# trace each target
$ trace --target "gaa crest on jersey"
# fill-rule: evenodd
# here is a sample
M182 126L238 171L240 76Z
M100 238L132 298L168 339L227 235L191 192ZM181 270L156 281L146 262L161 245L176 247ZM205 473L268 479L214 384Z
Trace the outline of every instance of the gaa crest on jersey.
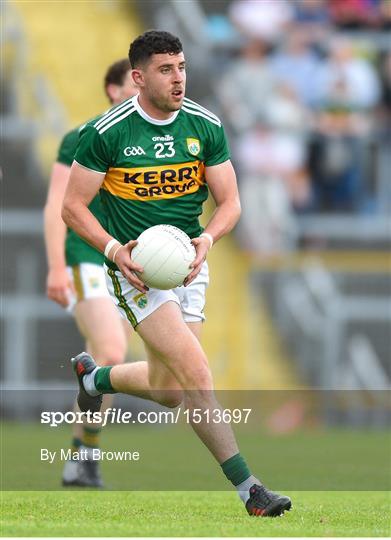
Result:
M198 139L192 138L187 138L186 141L188 150L192 155L196 156L199 154L200 150L200 142Z
M144 309L146 306L148 302L147 295L146 297L145 293L140 293L133 298L134 301L140 309Z

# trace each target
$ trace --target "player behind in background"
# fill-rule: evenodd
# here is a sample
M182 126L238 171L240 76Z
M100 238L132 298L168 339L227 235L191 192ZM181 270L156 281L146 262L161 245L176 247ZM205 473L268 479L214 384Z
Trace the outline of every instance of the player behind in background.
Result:
M44 214L45 240L48 264L47 287L47 297L72 312L80 332L85 339L87 350L93 354L99 365L106 366L123 363L126 355L129 327L121 318L108 292L103 268L104 256L66 226L61 217L61 208L82 126L67 133L63 138L58 151L57 159L53 166ZM118 105L138 92L131 76L131 67L128 59L122 59L109 66L104 79L104 88L111 105ZM84 461L74 459L66 462L63 474L63 485L72 485L102 487L102 483L97 462L88 459ZM72 452L88 449L84 454L89 454L91 448L98 447L100 428L97 424L74 424L73 429ZM100 198L97 194L88 207L102 225L104 222L104 213ZM112 396L105 396L104 408L111 406Z
M129 53L133 78L139 88L140 94L86 127L81 135L64 201L62 216L67 223L105 254L108 287L119 308L136 329L145 344L148 361L109 367L98 367L88 353L82 353L71 361L80 383L78 402L82 410L99 410L102 394L120 392L150 399L170 407L176 407L183 401L194 431L218 462L227 478L236 488L250 515L277 516L291 508L290 498L271 492L252 474L239 450L230 424L208 422L206 412L220 409L213 390L213 382L207 358L199 342L204 315L205 294L208 283L207 255L212 245L231 230L239 219L240 205L235 174L231 163L223 126L215 115L185 96L186 70L182 46L178 38L164 31L147 31L131 44ZM183 230L191 237L196 250L196 257L184 286L169 290L148 289L134 272L143 270L130 257L139 233L156 224L171 224ZM88 205L99 189L108 214L107 228L101 226L88 209ZM210 190L217 207L203 232L198 219ZM193 416L193 411L199 411L201 418Z

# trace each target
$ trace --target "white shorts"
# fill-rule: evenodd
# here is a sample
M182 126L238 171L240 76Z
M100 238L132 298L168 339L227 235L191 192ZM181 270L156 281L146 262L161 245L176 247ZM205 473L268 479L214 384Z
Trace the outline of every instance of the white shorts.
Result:
M204 309L205 304L206 290L209 283L209 272L207 263L205 260L200 272L194 281L187 287L182 286L169 290L161 290L152 288L146 293L142 293L133 287L124 277L121 272L112 270L104 265L107 287L122 316L130 322L134 328L143 320L163 304L169 301L174 301L179 305L185 322L199 322L205 320Z
M70 294L70 301L67 310L72 311L77 303L83 300L87 300L93 298L110 297L109 291L107 290L105 272L102 264L100 265L92 263L81 263L78 265L66 268L73 283L75 290L75 294Z

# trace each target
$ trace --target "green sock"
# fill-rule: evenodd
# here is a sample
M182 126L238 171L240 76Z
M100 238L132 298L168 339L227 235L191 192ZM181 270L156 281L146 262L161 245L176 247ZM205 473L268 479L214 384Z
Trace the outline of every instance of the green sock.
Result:
M94 448L98 448L99 446L99 442L101 429L100 427L96 428L94 428L87 426L83 426L83 433L82 442L83 446Z
M71 446L71 451L74 452L78 451L82 443L81 439L75 437L72 439Z
M110 372L113 366L107 367L102 367L97 370L95 374L94 381L95 386L97 391L104 394L117 393L112 386L110 380Z
M235 486L239 485L252 475L243 457L238 453L227 460L223 463L221 465L223 472L229 481Z

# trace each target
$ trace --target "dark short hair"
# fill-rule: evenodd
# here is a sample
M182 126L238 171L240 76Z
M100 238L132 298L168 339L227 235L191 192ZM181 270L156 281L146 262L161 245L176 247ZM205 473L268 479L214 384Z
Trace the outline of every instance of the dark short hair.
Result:
M104 80L104 87L107 95L107 88L109 84L114 84L119 86L123 85L125 78L131 67L129 60L125 58L116 62L109 66L105 75Z
M148 30L138 37L131 43L129 51L129 60L133 69L148 61L153 54L179 54L183 49L181 42L177 37L166 31Z

